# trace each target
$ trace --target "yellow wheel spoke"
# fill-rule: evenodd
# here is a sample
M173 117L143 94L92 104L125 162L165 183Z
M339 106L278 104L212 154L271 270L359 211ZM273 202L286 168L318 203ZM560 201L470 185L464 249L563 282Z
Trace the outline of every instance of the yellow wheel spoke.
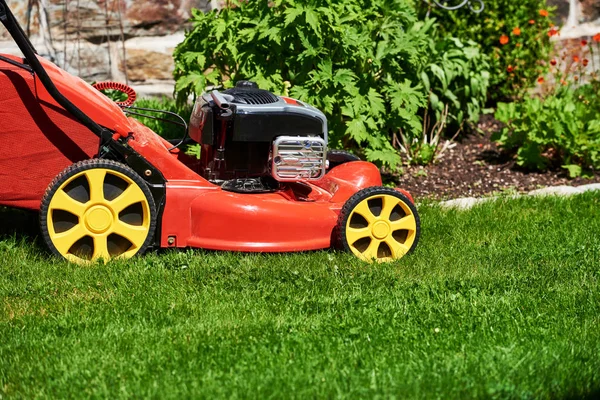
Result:
M130 205L146 201L145 195L139 186L135 184L130 184L125 191L110 203L114 211L118 214Z
M110 260L110 255L108 250L107 237L105 234L100 236L94 236L94 246L93 259L95 260L101 258L105 260Z
M75 242L84 237L87 233L80 223L69 230L68 231L53 235L52 242L58 251L62 254L67 254Z
M402 257L406 254L407 254L410 249L404 244L402 244L398 242L391 237L390 237L385 240L385 242L389 247L392 252L392 258L394 259L398 259Z
M399 220L390 222L393 231L402 230L415 231L416 229L416 221L413 215L407 215Z
M363 201L360 203L354 208L353 213L357 213L364 217L366 221L370 224L374 222L376 218L373 214L369 208L368 203L367 201Z
M127 224L121 221L117 221L114 226L113 233L117 234L125 238L131 242L136 248L141 248L146 240L148 233L147 227L141 226L136 226Z
M61 189L60 189L55 192L52 199L51 208L53 211L54 209L67 211L77 216L81 216L85 211L85 204L74 199Z
M96 169L92 169L85 171L85 175L88 181L90 189L90 199L92 203L100 203L105 201L104 192L104 180L106 175L106 171L102 169L98 168Z
M349 244L353 244L354 243L360 239L367 237L370 237L370 228L368 227L359 229L348 227L346 233L347 240Z
M382 218L389 220L392 212L395 207L399 202L398 198L392 196L386 195L387 196L383 196L382 201L383 201L383 205L380 216Z

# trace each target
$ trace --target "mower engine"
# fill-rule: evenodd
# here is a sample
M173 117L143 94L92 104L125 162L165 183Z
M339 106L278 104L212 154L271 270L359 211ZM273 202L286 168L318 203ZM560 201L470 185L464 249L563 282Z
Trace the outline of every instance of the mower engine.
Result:
M318 180L323 177L326 171L327 155L327 123L325 115L315 108L296 100L285 97L280 97L260 88L254 83L242 80L236 87L222 92L214 91L202 95L195 104L190 123L190 137L201 145L200 174L206 179L221 186L225 190L243 193L260 193L273 191L279 188L282 182L292 182Z

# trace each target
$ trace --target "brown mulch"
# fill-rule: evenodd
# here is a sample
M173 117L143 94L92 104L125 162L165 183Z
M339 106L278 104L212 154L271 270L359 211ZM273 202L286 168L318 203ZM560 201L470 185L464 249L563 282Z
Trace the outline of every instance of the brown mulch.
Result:
M566 170L557 167L544 172L530 172L519 167L512 156L501 151L496 144L490 141L491 132L500 129L499 123L489 116L484 116L477 127L485 134L471 132L458 139L453 147L447 150L436 163L425 166L405 166L403 175L396 178L399 187L409 191L415 199L450 199L464 197L480 197L508 191L522 193L548 186L566 185L576 186L600 182L600 173L595 173L592 178L582 178L570 179Z

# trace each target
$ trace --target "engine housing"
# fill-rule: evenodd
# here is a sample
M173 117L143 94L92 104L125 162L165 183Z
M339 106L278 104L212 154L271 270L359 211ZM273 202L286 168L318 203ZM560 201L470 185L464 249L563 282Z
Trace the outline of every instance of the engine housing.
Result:
M235 88L219 92L215 91L203 94L195 103L190 123L190 137L201 145L200 174L208 180L219 183L230 180L237 180L262 178L285 182L321 179L326 169L327 141L327 119L321 111L298 100L275 95L265 90L258 89L255 83L241 81Z

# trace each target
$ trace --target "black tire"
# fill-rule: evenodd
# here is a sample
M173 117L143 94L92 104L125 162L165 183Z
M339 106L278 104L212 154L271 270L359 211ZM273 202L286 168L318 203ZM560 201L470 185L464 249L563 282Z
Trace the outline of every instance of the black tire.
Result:
M358 257L366 261L389 261L401 258L405 255L412 253L418 244L420 236L420 219L415 206L406 196L399 192L390 188L380 187L371 187L359 191L347 200L340 213L335 231L335 240L338 248L354 253ZM379 232L379 228L385 229L386 223L389 231L385 237L378 238L386 232ZM376 256L372 257L373 252L371 246L376 246L375 252ZM356 238L361 235L355 232L365 232L364 237ZM348 235L350 232L353 240L349 242ZM381 215L385 210L390 216ZM362 204L361 209L357 212L357 207ZM371 214L363 217L363 213ZM380 221L388 221L382 225ZM386 201L390 201L390 205L387 205ZM362 211L368 208L368 212ZM367 208L363 208L366 203ZM407 229L403 229L406 224Z
M359 157L349 152L342 150L329 150L327 154L327 159L329 163L328 170L348 162L355 161L360 161Z
M49 185L41 201L40 216L40 226L43 238L53 254L76 263L84 263L101 258L105 260L116 257L126 258L144 253L153 241L157 223L157 212L153 197L145 181L128 166L111 160L92 159L76 163L63 170ZM102 177L101 194L99 181L92 182L92 176ZM69 241L79 235L83 235L69 246ZM129 232L127 236L121 232ZM123 196L126 190L128 194Z

